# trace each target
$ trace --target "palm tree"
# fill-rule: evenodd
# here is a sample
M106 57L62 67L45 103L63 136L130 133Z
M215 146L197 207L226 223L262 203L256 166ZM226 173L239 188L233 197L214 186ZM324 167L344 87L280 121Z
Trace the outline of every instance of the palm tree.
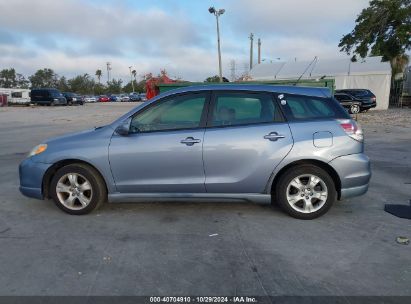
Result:
M103 70L99 69L97 71L96 69L95 75L96 75L98 79L98 83L100 84L100 79L102 75L102 71Z
M136 70L132 70L132 72L131 72L133 77L134 77L135 82L136 80Z

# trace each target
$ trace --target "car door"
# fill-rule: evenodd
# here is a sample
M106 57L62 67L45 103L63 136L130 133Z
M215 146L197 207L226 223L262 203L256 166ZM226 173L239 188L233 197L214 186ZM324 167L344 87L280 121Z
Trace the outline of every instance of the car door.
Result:
M115 133L112 137L109 149L109 159L117 190L122 193L200 193L205 192L204 183L205 179L202 156L202 149L209 98L209 91L208 92L194 93L179 94L164 98L146 107L131 117L129 136L122 136Z
M288 125L285 121L273 94L267 93L235 91L215 91L212 97L203 146L206 191L212 193L262 193L274 169L288 153L291 149L293 142L292 136Z

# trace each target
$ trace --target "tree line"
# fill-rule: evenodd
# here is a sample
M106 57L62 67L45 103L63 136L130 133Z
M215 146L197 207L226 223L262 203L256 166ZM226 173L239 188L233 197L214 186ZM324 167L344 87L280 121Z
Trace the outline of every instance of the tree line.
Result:
M56 88L63 92L72 92L80 94L90 94L99 95L111 93L115 94L124 93L132 93L134 84L134 92L145 92L145 83L148 77L144 77L141 81L137 81L135 72L133 75L133 83L130 81L124 85L122 79L113 79L105 83L101 83L100 81L102 74L101 70L97 70L95 74L98 80L96 81L91 75L86 73L69 79L64 76L61 77L49 68L39 69L32 75L27 78L23 75L19 73L13 68L0 70L0 88L20 88L24 89L35 88Z

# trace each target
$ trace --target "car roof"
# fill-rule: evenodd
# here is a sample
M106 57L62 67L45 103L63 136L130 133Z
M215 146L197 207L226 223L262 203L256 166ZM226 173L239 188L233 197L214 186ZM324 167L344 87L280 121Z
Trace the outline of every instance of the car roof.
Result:
M293 86L272 85L262 84L206 84L204 85L200 85L186 86L178 88L168 91L166 91L164 95L170 95L167 93L178 93L210 90L217 91L227 91L231 90L240 91L254 91L263 92L282 93L295 94L306 95L316 97L331 97L331 92L329 88L323 87L315 87Z
M50 90L56 91L60 91L58 89L54 88L32 88L31 91L39 90L43 90L52 91Z
M336 90L335 92L346 93L350 93L350 92L354 93L359 92L364 92L364 91L369 93L373 93L368 89L338 89L340 90Z

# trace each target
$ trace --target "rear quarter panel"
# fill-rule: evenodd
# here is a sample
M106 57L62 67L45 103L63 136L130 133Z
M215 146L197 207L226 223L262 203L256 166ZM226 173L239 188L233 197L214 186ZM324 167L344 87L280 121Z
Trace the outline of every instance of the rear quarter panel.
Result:
M266 191L269 192L271 188L271 184L278 172L286 166L294 162L304 160L315 160L327 163L340 156L361 153L363 152L363 144L347 136L336 120L314 120L316 121L293 122L288 123L294 140L294 145L291 151L275 169L267 186ZM314 134L318 133L319 131L321 135L328 131L332 136L332 144L329 145L329 138L324 139L324 145L314 145ZM321 143L321 138L319 142Z

